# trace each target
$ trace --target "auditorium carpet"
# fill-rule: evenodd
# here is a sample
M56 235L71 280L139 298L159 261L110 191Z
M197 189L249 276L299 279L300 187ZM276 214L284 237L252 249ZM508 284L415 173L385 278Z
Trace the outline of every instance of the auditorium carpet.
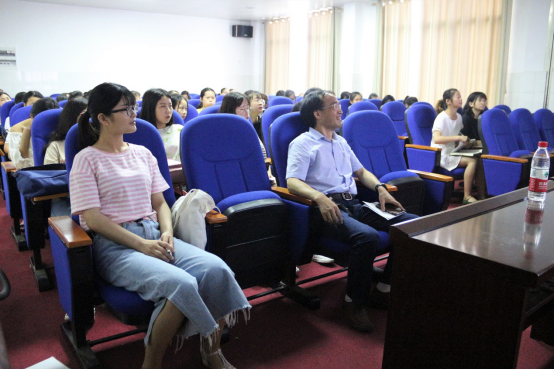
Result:
M321 298L321 308L313 312L292 301L277 294L254 301L249 323L242 321L230 330L230 341L223 346L224 353L230 362L239 368L381 368L387 314L383 311L372 310L372 319L376 330L370 334L359 333L347 327L343 321L340 309L345 287L345 273L338 275L306 285ZM53 356L72 369L80 367L71 349L61 332L60 326L65 314L58 301L56 289L39 293L29 266L30 251L18 252L9 234L8 228L11 221L6 212L4 201L0 197L0 265L12 283L12 294L5 300L0 302L0 318L7 344L11 367L24 368ZM93 347L105 368L140 368L144 352L143 334ZM554 353L529 337L529 329L523 333L518 368L554 368ZM165 355L164 368L203 368L200 357L198 337L189 338L181 350L175 351L175 340ZM103 308L98 307L96 317L96 323L88 335L91 340L119 332L127 328L109 315ZM329 271L331 269L312 263L301 267L299 278L303 279L312 275ZM47 264L53 264L48 244L42 255ZM54 279L54 273L51 269L48 274Z

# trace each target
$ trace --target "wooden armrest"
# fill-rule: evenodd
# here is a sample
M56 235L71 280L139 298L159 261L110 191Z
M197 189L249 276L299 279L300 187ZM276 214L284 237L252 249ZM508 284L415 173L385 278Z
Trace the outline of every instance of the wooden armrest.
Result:
M33 198L33 202L37 202L47 200L60 198L65 197L69 197L69 193L67 191L66 193L62 193L50 195L46 196L36 197Z
M288 200L296 202L302 204L310 206L315 206L316 204L315 202L309 199L305 198L301 196L290 193L289 189L281 187L272 187L271 190L282 198Z
M481 158L484 159L488 159L502 161L508 162L519 163L523 164L528 162L528 160L526 159L520 158L516 158L504 156L492 155L482 155Z
M267 165L272 165L272 159L270 158L266 158L265 161L266 165L269 164Z
M0 156L5 156L5 154L1 148L0 151Z
M406 136L399 136L397 137L401 140L405 140L404 141L408 139L408 137Z
M388 184L385 184L388 192L391 193L391 192L395 192L399 189L396 186ZM354 177L355 181L356 181L356 185L359 187L365 187L365 185L358 179L360 178ZM375 189L370 189L373 190Z
M224 223L228 221L227 216L224 215L214 210L211 210L206 214L205 219L208 224L213 224Z
M406 148L422 149L423 150L435 151L439 152L443 149L442 148L436 147L424 146L422 145L406 144Z
M15 166L12 161L6 161L8 162L3 162L1 163L2 169L3 167L6 172L7 173L16 172L17 170Z
M71 217L65 216L60 216L58 217L50 217L48 220L49 224L60 238L67 248L75 248L90 245L92 244L92 241L85 231L81 227L75 223Z
M427 179L444 182L449 182L453 181L453 177L439 174L426 172L417 170L408 169L408 171L412 172L416 174L422 178Z

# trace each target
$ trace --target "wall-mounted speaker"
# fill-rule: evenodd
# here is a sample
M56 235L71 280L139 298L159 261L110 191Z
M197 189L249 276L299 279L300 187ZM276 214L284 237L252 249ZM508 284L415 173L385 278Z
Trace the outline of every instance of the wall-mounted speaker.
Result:
M253 26L243 25L233 25L232 28L232 36L235 37L241 37L252 38L253 36Z

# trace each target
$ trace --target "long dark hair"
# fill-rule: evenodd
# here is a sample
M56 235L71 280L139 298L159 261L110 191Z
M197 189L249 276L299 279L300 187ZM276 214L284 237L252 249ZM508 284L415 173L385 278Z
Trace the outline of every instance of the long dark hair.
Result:
M173 103L171 96L167 91L162 89L154 88L155 89L150 89L145 92L142 99L142 109L140 114L140 118L149 122L155 127L157 128L156 119L156 108L157 104L161 98L166 97L170 99ZM173 114L166 126L167 127L171 126L174 122L173 121Z
M477 118L479 117L474 117L473 108L468 104L470 103L474 103L481 98L487 100L487 96L482 92L472 92L468 97L463 109L464 114L468 115L471 117ZM483 113L482 111L481 114Z
M125 104L131 106L136 105L136 98L127 88L121 85L112 83L102 83L94 88L90 93L88 100L87 111L79 118L79 147L82 149L93 145L97 142L99 137L101 124L98 118L99 113L109 116L114 108L122 98Z
M214 97L216 95L215 91L211 88L207 87L203 89L202 88L200 95L200 100L203 98L206 93L206 92L211 91L214 93ZM203 104L202 101L201 101L197 107L198 109L203 108Z
M58 141L65 140L67 133L72 126L77 123L79 116L87 107L88 101L84 98L74 98L73 100L69 100L64 107L60 115L59 121L57 127L50 136L49 142L44 146L44 152L53 141Z
M245 95L237 92L232 92L227 94L226 94L222 101L220 108L218 113L225 113L236 114L236 109L241 106L245 99L250 107L250 102L249 98Z
M358 96L363 97L361 93L356 91L355 91L350 94L349 99L350 105L354 104L353 103L353 100Z
M55 100L49 97L45 97L47 98L42 98L36 101L33 105L30 112L30 116L35 117L40 113L44 111L52 109L59 108L59 106Z

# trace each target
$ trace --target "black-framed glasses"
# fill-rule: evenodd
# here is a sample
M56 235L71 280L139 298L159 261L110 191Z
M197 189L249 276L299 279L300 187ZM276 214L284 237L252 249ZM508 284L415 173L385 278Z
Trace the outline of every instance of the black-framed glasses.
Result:
M322 107L321 110L328 108L332 108L337 111L341 109L340 103L338 102L337 102L333 104L328 106Z
M135 105L120 109L110 111L110 113L114 113L126 111L128 116L130 117L134 111L135 114L139 113L138 112L139 106L140 105L136 104Z

